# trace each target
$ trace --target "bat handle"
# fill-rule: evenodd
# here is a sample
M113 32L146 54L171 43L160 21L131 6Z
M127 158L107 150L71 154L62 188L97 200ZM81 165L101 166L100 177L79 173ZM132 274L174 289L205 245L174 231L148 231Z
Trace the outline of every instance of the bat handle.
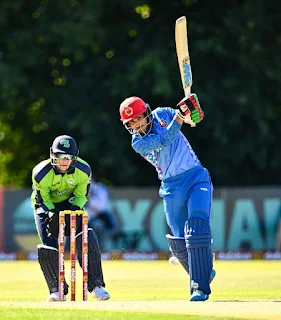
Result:
M192 127L196 127L196 124L192 121L191 116L189 113L188 115L184 116L187 118L186 123L187 123ZM185 97L188 98L191 94L191 88L189 87L185 88L184 87Z
M196 125L192 120L190 114L189 114L184 117L188 118L186 119L186 123L187 123L192 127L196 127Z

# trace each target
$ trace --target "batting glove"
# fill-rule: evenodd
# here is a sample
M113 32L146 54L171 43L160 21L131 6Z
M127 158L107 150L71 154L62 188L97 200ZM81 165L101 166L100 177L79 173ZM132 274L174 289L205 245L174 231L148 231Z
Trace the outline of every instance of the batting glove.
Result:
M178 108L185 122L185 117L190 114L191 120L196 124L200 122L204 117L204 113L200 105L198 98L196 94L191 94L188 98L186 97L180 101L177 105Z

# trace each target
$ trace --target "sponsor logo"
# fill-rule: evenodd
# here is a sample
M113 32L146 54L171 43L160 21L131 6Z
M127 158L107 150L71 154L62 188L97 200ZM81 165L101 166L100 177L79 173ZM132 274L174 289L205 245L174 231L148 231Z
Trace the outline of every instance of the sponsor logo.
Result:
M75 268L72 268L71 271L71 282L75 282L76 280L76 272Z
M133 110L132 107L127 106L127 107L124 108L124 113L127 114L125 115L129 117L130 116L133 114Z
M191 287L196 290L197 289L199 288L199 284L196 282L192 280L191 283Z
M64 229L65 225L64 222L61 222L59 226L59 238L58 240L60 244L64 244Z
M16 257L16 253L8 253L0 252L0 261L16 260L17 256ZM37 257L36 258L37 260Z
M88 292L88 285L86 281L83 283L83 297L86 301L87 300Z
M201 191L208 191L208 188L200 188Z
M71 244L71 254L75 254L75 244L73 241Z
M159 255L158 252L125 252L120 258L123 260L157 260L159 259Z
M88 273L88 253L84 253L83 256L84 261L83 268L83 272L86 273L84 272Z
M64 262L64 257L63 253L60 253L60 262L62 263L59 263L59 272L64 272L64 265L63 260ZM64 276L59 276L62 277L64 278Z
M73 226L71 228L71 236L70 234L71 243L75 245L75 240L76 232L76 228L77 227Z
M220 252L217 254L218 260L252 260L252 252L234 252L228 251L230 252Z
M72 178L70 179L68 179L68 183L72 185L74 185L74 179Z
M265 260L281 260L281 252L265 252L264 257Z
M70 148L70 143L68 139L66 139L61 141L60 140L60 144L65 148Z
M53 192L57 193L55 194L59 196L65 194L65 193L69 193L72 191L69 189L65 189L67 190L60 191L56 190Z
M161 127L166 127L167 126L167 122L165 120L161 120L158 122Z

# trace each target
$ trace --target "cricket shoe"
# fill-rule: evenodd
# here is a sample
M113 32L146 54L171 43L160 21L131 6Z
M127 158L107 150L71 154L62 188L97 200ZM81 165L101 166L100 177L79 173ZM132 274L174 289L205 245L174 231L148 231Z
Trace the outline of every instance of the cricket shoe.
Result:
M59 301L59 292L55 292L51 293L47 298L46 301L49 302L55 302ZM66 295L64 295L64 300L62 301L66 301Z
M95 298L100 301L105 300L106 300L110 299L110 295L109 294L103 287L100 286L96 286L98 287L95 287L92 293Z
M208 300L209 296L206 294L205 294L200 290L194 290L194 291L191 296L190 301L204 301Z
M208 300L209 296L206 294L205 294L200 290L194 290L194 291L191 296L190 301L204 301ZM209 283L211 283L215 277L216 275L216 271L213 269L212 269Z

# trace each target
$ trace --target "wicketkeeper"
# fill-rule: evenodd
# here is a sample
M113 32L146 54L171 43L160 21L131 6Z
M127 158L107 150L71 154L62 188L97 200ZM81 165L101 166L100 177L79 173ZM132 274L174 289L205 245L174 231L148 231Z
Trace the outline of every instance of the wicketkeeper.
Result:
M76 142L73 138L67 135L63 135L57 137L53 142L50 152L50 158L41 162L33 168L32 175L33 191L31 196L37 230L42 243L37 246L38 252L38 260L48 286L50 295L47 297L47 301L59 301L58 288L58 245L59 211L66 210L83 210L87 200L87 195L91 180L92 175L90 166L85 161L78 157L79 153ZM111 297L105 288L101 263L101 255L98 240L93 230L89 227L88 232L88 290L99 300L107 300ZM79 264L82 266L82 225L81 216L77 216L76 246ZM69 215L66 215L65 235L69 237L70 226ZM65 282L65 300L68 293L68 286Z
M201 164L188 141L181 131L182 124L187 121L189 113L193 122L198 123L203 119L204 115L196 95L192 94L189 98L185 98L177 105L177 109L169 108L156 108L153 112L147 103L138 97L131 97L124 100L121 104L119 109L122 123L132 135L131 147L154 166L162 183L158 194L163 198L166 220L173 234L166 236L171 253L178 258L185 270L190 276L190 288L191 296L190 301L206 301L211 293L210 284L215 275L211 245L210 215L211 211L213 187L209 173Z

